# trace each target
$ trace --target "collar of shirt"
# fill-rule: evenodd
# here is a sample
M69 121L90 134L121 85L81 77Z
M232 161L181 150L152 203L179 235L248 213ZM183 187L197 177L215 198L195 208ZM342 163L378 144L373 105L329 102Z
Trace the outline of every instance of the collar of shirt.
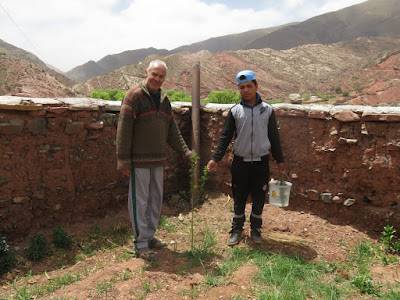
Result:
M261 97L257 92L256 95L257 99L255 104L253 105L248 104L247 102L243 100L243 97L241 100L241 104L248 107L252 108L261 103L262 102Z

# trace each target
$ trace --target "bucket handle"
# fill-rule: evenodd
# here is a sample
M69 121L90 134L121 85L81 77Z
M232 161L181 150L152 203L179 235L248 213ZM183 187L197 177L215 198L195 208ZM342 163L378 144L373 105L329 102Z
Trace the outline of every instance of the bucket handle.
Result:
M290 182L290 178L288 174L285 172L278 172L280 173L278 181L279 185L285 185L284 180L285 182L284 178L285 179L283 175L282 174L286 175L286 177L288 181L289 182ZM276 173L275 173L270 177L273 178L275 174L278 174Z

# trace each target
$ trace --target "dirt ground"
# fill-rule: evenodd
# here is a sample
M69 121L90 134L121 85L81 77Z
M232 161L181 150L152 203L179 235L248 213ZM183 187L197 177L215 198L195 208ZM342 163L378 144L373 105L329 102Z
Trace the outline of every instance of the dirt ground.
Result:
M67 274L81 274L80 280L39 297L41 299L192 299L231 299L235 297L251 298L251 289L254 283L253 277L258 268L253 265L245 264L233 273L224 284L213 287L207 287L200 284L206 280L206 274L212 266L218 265L230 250L226 244L232 215L233 202L228 195L214 194L194 213L194 230L198 241L202 239L201 233L207 227L214 233L217 244L213 250L216 254L210 261L206 261L204 266L189 266L188 258L181 254L190 249L190 234L191 214L180 214L165 206L162 213L169 221L156 233L169 243L168 247L157 251L159 262L151 264L133 256L126 258L127 250L120 247L112 250L100 251L95 255L70 265L65 265L61 268L55 269L45 261L31 264L33 276L18 278L24 274L12 273L13 278L7 278L10 283L15 278L18 286L28 285L29 288L48 282L53 278ZM379 235L360 231L346 225L333 225L329 221L305 212L276 207L266 204L263 215L263 236L267 241L261 246L253 244L250 238L243 240L238 247L261 249L289 255L297 254L310 261L325 261L337 263L345 261L350 250L363 239L376 243L379 239ZM129 224L128 211L122 211L99 220L94 220L85 224L75 224L65 228L73 237L86 233L93 224L103 228L112 223ZM386 267L378 266L373 270L377 279L392 282L400 282L399 264ZM6 284L4 280L0 292L0 299L12 299L13 288L11 283ZM247 204L246 215L251 211L251 204ZM132 249L133 243L131 242L124 247ZM113 284L107 288L100 288L110 282ZM247 231L249 225L246 221ZM172 226L177 230L171 230ZM120 259L125 255L125 259Z

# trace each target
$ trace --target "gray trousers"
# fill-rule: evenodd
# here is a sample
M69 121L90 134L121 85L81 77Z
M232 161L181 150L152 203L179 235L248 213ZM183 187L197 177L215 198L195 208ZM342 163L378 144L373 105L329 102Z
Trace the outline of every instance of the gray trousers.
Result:
M134 239L133 241L136 249L140 249L148 247L148 241L152 239L156 231L161 212L163 197L163 167L156 167L154 168L132 168L130 179L128 201L128 208L134 234Z

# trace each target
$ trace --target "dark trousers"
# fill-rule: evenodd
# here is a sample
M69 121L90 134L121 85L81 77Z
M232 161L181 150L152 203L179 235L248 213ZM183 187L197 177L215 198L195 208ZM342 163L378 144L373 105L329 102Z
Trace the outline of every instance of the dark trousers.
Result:
M234 215L232 223L232 231L242 231L245 219L245 206L249 195L251 195L252 201L252 212L250 218L250 225L251 229L257 229L262 227L262 213L265 201L269 178L270 173L269 168L269 156L262 157L262 161L252 162L244 162L242 158L235 156L231 166L232 184L232 189L234 201Z

